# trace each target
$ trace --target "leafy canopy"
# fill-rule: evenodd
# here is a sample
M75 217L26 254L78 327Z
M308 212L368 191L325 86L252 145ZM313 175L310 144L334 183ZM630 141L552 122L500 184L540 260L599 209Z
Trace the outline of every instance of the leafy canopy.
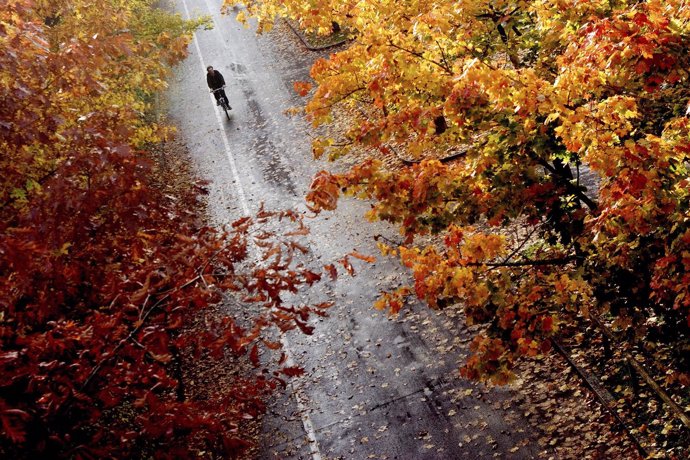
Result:
M373 158L342 174L319 173L308 198L315 209L335 209L340 192L374 201L368 217L398 223L405 243L384 250L397 254L414 275L414 285L384 295L377 305L397 311L412 293L434 308L461 308L469 322L487 325L473 343L474 353L462 371L468 376L502 382L509 381L516 358L537 356L549 350L552 337L567 319L610 313L619 327L643 338L653 318L660 336L687 344L690 321L690 252L688 153L690 149L688 110L689 85L690 9L685 1L567 0L360 1L304 0L249 0L248 13L259 17L260 28L267 28L276 14L291 17L305 27L327 33L334 21L353 34L351 46L315 63L310 74L317 85L305 110L314 125L326 125L346 111L350 119L345 132L316 140L313 153L337 158L354 148L378 150L378 157L396 152L419 163L391 170ZM440 234L443 244L422 245L418 235ZM305 95L311 87L305 83L295 88ZM581 171L590 171L586 188Z

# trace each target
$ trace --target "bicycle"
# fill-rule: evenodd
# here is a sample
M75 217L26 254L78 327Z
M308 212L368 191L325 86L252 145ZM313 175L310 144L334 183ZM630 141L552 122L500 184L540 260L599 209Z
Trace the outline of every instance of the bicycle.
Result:
M229 111L232 110L226 98L221 95L219 99L218 100L219 104L218 104L224 111L228 120L230 120L230 118ZM224 86L221 87L211 91L213 93L223 90L226 87Z

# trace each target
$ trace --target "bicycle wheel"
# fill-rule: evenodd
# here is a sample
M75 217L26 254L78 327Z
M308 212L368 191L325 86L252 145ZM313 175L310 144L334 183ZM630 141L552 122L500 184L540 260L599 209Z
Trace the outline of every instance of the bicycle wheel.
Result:
M223 97L221 104L222 107L225 113L228 120L230 120L230 116L229 113L230 107L227 101Z

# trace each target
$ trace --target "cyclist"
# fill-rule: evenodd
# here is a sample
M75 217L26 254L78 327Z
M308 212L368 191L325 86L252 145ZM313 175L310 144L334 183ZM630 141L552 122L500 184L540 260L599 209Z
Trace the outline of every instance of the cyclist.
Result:
M221 95L226 101L230 101L229 100L226 95L224 90L225 82L223 75L219 71L215 70L212 66L207 66L207 84L211 91L214 95L216 99L218 105L220 105L220 101Z

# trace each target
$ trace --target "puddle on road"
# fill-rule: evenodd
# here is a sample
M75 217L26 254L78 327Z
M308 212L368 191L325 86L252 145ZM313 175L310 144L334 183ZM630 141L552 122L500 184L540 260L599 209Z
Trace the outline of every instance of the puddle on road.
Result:
M246 74L247 70L245 65L238 63L229 63L228 68L233 72L234 72L238 74Z
M264 179L269 183L278 187L288 192L292 195L296 195L296 187L291 175L291 171L274 143L270 138L280 134L273 131L273 127L268 126L268 121L251 88L243 85L242 91L245 98L251 119L250 126L254 131L253 135L256 139L251 148L260 167L261 167Z
M296 189L288 167L284 163L275 146L264 134L258 138L257 143L253 146L258 162L262 169L263 176L266 181L285 190L291 194L296 196Z

